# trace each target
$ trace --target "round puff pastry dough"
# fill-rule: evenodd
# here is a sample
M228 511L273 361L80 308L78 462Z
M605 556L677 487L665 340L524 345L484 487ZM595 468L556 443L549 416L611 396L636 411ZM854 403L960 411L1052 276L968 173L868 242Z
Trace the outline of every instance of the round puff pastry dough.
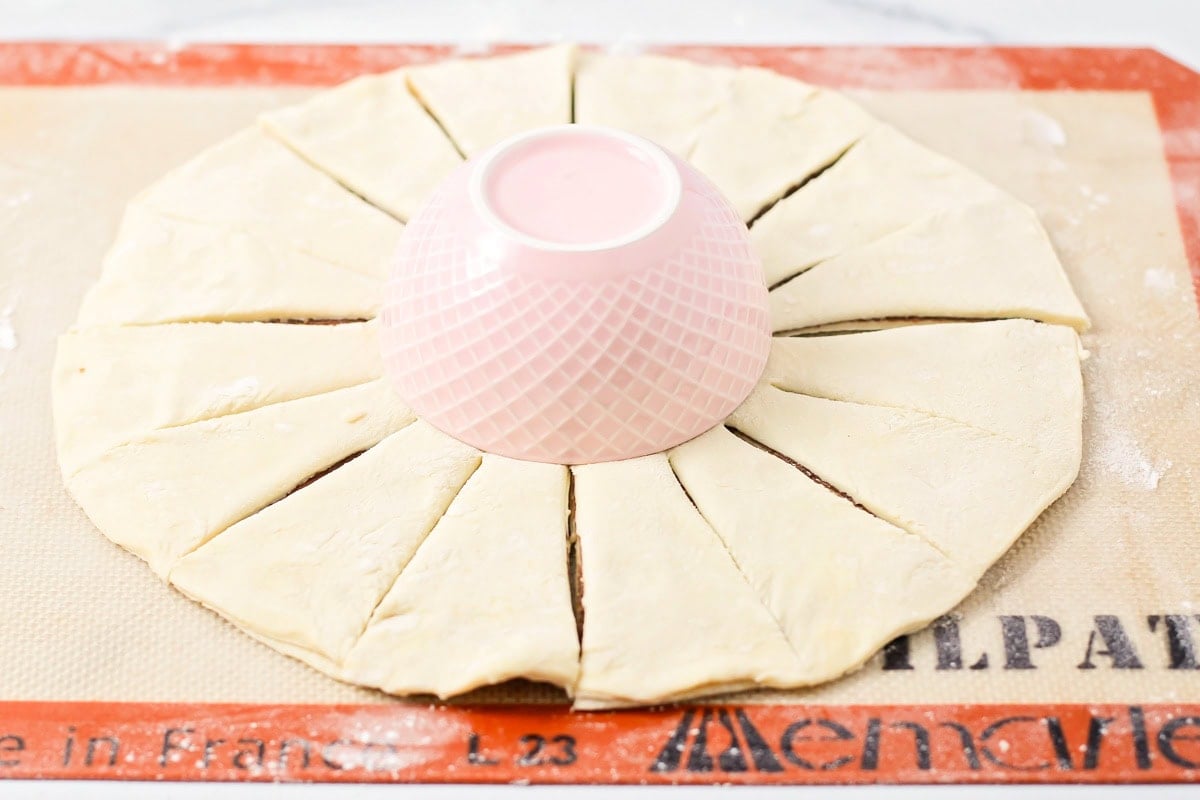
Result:
M570 123L572 119L572 78L577 49L572 43L483 60L477 59L450 60L408 69L407 76L410 88L441 125L461 153L469 157L506 138L532 128Z
M408 89L405 69L384 74L364 76L317 95L305 103L262 115L261 123L267 132L356 194L402 220L407 220L425 198L462 159L435 121L428 115Z
M843 95L758 69L705 66L658 56L580 55L565 45L492 58L449 61L360 78L263 119L170 173L133 200L74 328L60 339L53 389L59 456L67 487L106 536L145 559L159 575L261 641L339 679L400 694L452 695L519 676L558 684L586 708L656 703L760 686L797 687L830 680L860 665L886 641L945 613L1075 477L1080 461L1082 397L1078 336L1088 321L1034 212L964 168L878 122ZM527 463L479 452L414 418L381 376L374 319L401 224L460 159L522 129L573 121L611 125L648 136L691 160L716 181L748 221L764 266L778 332L842 331L838 336L777 336L763 381L725 424L664 454L575 468Z

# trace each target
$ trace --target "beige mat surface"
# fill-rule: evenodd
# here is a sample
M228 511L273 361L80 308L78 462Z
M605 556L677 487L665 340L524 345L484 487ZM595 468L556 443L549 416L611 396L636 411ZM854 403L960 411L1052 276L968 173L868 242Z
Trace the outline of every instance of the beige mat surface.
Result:
M1200 497L1193 472L1200 466L1200 324L1151 100L1143 93L957 91L860 93L869 108L919 140L970 165L1038 210L1095 325L1085 337L1085 449L1080 481L1026 534L954 616L897 644L847 679L804 693L749 695L746 702L791 700L837 703L1090 702L1190 702L1200 698ZM0 88L0 608L0 699L285 702L390 702L391 698L339 684L258 644L162 584L142 563L105 540L64 493L55 463L49 401L49 373L56 337L73 319L128 198L167 169L252 120L259 110L296 101L305 90L98 88ZM554 690L521 684L477 692L470 700L560 701Z

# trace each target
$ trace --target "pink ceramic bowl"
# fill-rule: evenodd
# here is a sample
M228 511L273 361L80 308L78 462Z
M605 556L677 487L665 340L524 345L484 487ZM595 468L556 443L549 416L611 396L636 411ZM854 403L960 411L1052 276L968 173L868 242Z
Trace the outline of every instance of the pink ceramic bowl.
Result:
M703 176L653 143L622 131L566 124L525 133L490 148L449 176L408 224L398 249L383 313L382 349L385 365L401 396L422 418L451 435L485 451L522 459L568 464L616 460L658 452L692 438L723 420L748 394L763 371L770 345L767 295L760 263L749 245L747 228L729 204Z

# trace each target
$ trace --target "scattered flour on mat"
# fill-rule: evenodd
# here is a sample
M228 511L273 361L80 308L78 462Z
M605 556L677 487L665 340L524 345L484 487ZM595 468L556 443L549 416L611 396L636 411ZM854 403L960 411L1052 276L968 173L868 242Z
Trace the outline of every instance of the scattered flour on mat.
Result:
M1088 200L1087 210L1094 211L1110 204L1111 198L1107 193L1097 192L1088 184L1082 184L1079 188L1080 194Z
M606 48L608 54L613 55L629 57L641 55L647 51L648 47L646 37L633 34L622 34Z
M1149 491L1156 490L1162 477L1173 464L1169 459L1153 460L1144 452L1135 440L1128 432L1120 430L1112 430L1104 437L1098 446L1095 457L1106 472L1116 476L1126 484L1132 487Z
M1022 114L1021 121L1025 139L1035 144L1063 147L1067 142L1067 137L1065 131L1060 123L1048 114L1035 109L1028 109Z
M12 323L11 316L6 313L0 312L0 350L10 351L16 349L18 342L15 329Z
M18 347L18 338L13 318L17 303L15 291L7 294L0 289L0 375L4 374L6 367L6 362L10 353Z
M0 206L11 209L27 204L33 199L33 192L27 189L20 192L16 193L0 198Z
M456 57L465 56L478 56L490 54L494 48L494 40L489 37L483 37L475 39L467 39L456 42L451 54Z
M1145 270L1143 281L1145 288L1161 292L1171 292L1177 288L1176 273L1164 267L1156 267Z

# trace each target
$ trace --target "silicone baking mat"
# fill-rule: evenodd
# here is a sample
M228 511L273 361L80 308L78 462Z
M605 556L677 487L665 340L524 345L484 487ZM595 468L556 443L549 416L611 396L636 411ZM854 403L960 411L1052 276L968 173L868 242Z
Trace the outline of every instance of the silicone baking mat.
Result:
M1095 325L1087 335L1085 455L1079 482L1020 541L961 608L919 633L895 641L860 672L813 691L732 696L695 706L602 713L571 713L558 692L526 683L495 687L450 704L400 700L333 682L254 642L162 585L137 561L103 539L64 494L54 461L47 389L55 336L71 322L128 198L168 168L253 120L256 113L354 75L445 56L438 47L210 46L0 44L0 608L0 776L15 777L210 780L737 783L1188 781L1200 777L1200 493L1197 489L1200 333L1194 282L1200 271L1200 77L1151 50L671 48L669 52L706 62L754 64L853 92L876 113L932 147L962 160L1037 208Z

